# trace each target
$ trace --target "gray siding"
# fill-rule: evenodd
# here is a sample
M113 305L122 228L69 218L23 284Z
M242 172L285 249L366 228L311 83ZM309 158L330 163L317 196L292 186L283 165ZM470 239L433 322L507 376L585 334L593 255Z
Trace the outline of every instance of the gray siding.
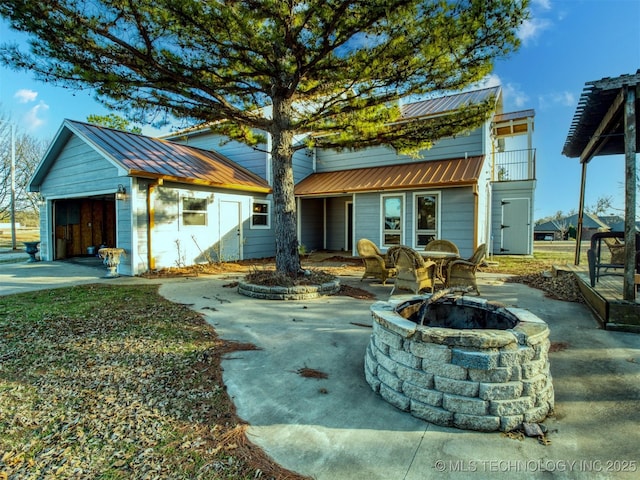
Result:
M366 238L372 241L377 245L381 245L380 208L380 195L376 193L365 193L363 194L356 194L354 200L354 231L355 243L362 238Z
M502 203L503 199L514 198L526 198L530 199L530 209L528 221L531 232L528 248L528 252L533 252L533 229L534 207L535 180L521 181L497 182L492 184L492 209L491 222L492 234L489 243L492 247L492 253L500 254L501 244Z
M471 187L458 187L439 190L441 205L440 238L451 240L457 245L462 257L470 257L474 248L474 219L475 205L473 192ZM382 246L381 231L381 194L375 193L357 194L354 203L355 233L355 239L368 238L378 245L383 252L387 249ZM414 218L413 191L397 192L404 197L404 238L403 243L416 249L414 237Z
M319 198L307 199L302 200L299 214L301 235L299 241L300 244L305 246L307 251L318 250L324 249L324 237L323 233L324 217L324 200Z
M119 169L86 144L76 136L72 136L63 149L51 167L40 187L41 194L48 198L58 198L87 195L92 195L100 191L115 191L118 184L123 183L123 177L119 177Z
M118 268L118 272L124 275L134 275L134 269L133 264L135 260L136 254L133 249L133 237L132 233L131 210L132 204L130 194L126 200L116 200L116 247L124 249L126 253L125 257L121 257L120 264ZM131 193L131 189L127 181L127 191Z
M441 225L440 238L446 239L455 243L459 249L461 256L467 258L472 255L474 247L474 226L476 223L474 219L475 201L475 197L471 187L460 187L456 188L443 189L441 200L442 204L441 215Z
M47 202L39 207L39 223L40 239L39 252L41 260L46 261L52 260L52 253L50 247L50 243L52 239L52 229L49 228L51 216L50 212L51 210L51 202Z
M409 156L397 154L393 148L380 146L358 151L345 150L341 151L317 149L317 172L325 172L387 165L389 164L408 163L417 160ZM485 132L483 128L479 128L468 134L462 134L454 138L448 138L436 141L431 149L421 152L422 160L435 160L465 157L465 155L474 156L483 154L484 138Z
M346 202L352 200L351 196L347 197L341 197L331 198L327 200L327 249L332 250L343 250L347 247L345 246L346 224Z
M245 220L243 224L243 239L244 243L243 248L243 259L266 258L275 256L275 241L274 218L274 209L273 202L271 202L270 225L270 229L252 229L250 225L252 219ZM267 199L272 200L271 195L265 196L256 195L252 198L263 200Z
M307 149L302 149L294 152L293 159L293 163L294 183L298 183L312 173L313 173L313 160L314 152Z
M87 197L102 193L115 192L119 184L123 184L130 193L131 187L129 177L120 176L125 173L76 136L72 136L63 148L58 156L51 166L40 187L41 193L46 199ZM131 198L129 195L126 200L120 200L116 202L116 246L125 249L126 257L122 258L118 271L125 275L131 275L134 270L132 266L133 257L132 248ZM48 207L47 220L43 227L47 237L52 234L51 212ZM50 245L46 244L47 259L52 260L52 255Z

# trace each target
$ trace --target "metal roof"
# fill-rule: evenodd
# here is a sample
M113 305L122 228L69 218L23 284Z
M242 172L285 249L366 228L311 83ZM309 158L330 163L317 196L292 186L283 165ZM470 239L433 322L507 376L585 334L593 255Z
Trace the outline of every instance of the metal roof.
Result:
M403 118L417 118L436 115L456 110L462 106L481 103L491 97L498 97L500 92L500 87L496 86L479 90L464 92L402 105L401 110Z
M88 143L105 157L125 170L128 175L168 180L185 183L193 183L239 190L270 192L271 188L264 179L237 164L219 153L187 146L168 141L71 120L66 120L42 162L32 182L43 179L44 174L72 132Z
M296 185L294 193L298 196L308 196L373 191L460 186L467 186L476 184L479 177L485 156L472 157L444 160L435 160L402 164L318 173L311 174Z
M599 143L592 149L599 155L624 154L624 126L622 105L617 105L616 100L622 88L626 86L637 87L640 83L640 69L635 74L623 75L612 78L608 77L595 81L587 82L579 100L562 152L566 156L571 158L580 157L597 133L599 138L595 138ZM638 117L640 109L640 99L636 97L636 117ZM608 127L604 130L596 132L608 115L606 119ZM640 146L640 142L636 143L636 152Z
M510 121L525 120L535 116L535 111L532 109L523 110L519 111L504 113L495 115L493 121L495 123Z
M404 119L427 117L446 113L457 109L466 105L476 104L486 100L492 96L498 99L500 95L501 87L497 86L482 89L436 97L424 100L401 105L401 114ZM205 122L200 124L174 132L163 137L168 139L177 138L184 136L195 135L208 132L213 122Z
M574 214L560 219L548 221L538 225L534 226L534 232L559 231L560 229L560 225L563 224L566 226L578 226L578 214ZM606 224L596 216L586 212L584 213L583 224L584 228L592 229L609 228Z

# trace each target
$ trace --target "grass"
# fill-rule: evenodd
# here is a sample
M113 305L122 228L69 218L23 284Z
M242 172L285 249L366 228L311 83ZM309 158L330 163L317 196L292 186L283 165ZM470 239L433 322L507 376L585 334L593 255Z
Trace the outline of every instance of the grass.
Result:
M28 241L36 241L40 239L40 233L38 228L18 228L16 231L16 248L19 250L24 250L23 242ZM4 249L8 249L12 248L12 238L11 229L3 227L0 231L0 248Z
M495 256L489 260L489 266L481 269L482 272L513 274L524 275L540 272L544 270L550 270L554 266L565 265L574 263L574 253L575 243L568 242L564 248L557 250L545 250L543 245L534 249L534 254L530 256L507 255ZM586 247L581 250L581 265L587 265Z
M88 285L0 297L0 478L93 478L97 479L164 478L302 478L277 466L246 439L242 422L238 419L221 379L220 356L227 351L251 347L222 342L202 317L185 306L169 302L158 295L156 286Z

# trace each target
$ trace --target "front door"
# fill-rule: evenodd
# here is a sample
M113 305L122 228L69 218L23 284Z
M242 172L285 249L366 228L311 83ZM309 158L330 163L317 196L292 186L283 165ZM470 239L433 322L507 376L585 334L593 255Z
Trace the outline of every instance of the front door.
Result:
M240 250L242 237L241 222L241 204L237 201L221 200L219 204L220 239L219 260L224 262L231 261L235 261L240 259Z
M505 254L531 254L530 249L530 239L531 235L529 217L529 198L514 198L512 199L502 199L501 245L500 253Z

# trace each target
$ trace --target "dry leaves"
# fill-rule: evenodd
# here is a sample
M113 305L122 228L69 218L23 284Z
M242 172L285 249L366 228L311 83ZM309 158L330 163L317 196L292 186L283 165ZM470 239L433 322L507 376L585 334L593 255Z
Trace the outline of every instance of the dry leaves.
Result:
M59 478L160 478L164 479L227 478L301 478L273 464L263 453L244 438L244 429L221 382L220 353L249 346L224 344L198 314L184 306L170 303L157 294L154 286L125 287L121 286L90 285L47 292L0 297L0 475L0 479Z
M531 287L543 290L548 297L560 300L573 302L584 303L584 299L581 293L576 278L571 274L563 274L554 276L542 272L512 277L507 280L511 282L523 283Z

